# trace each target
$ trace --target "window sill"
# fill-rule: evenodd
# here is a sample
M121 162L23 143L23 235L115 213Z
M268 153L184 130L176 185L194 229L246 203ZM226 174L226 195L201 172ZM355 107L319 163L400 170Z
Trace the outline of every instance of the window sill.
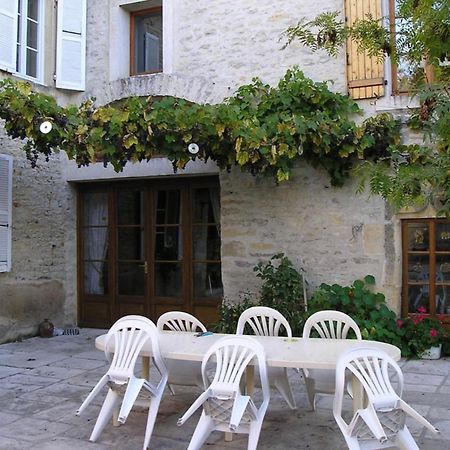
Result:
M43 86L47 86L42 80L35 78L16 72L8 72L9 75L29 82L34 84Z
M411 97L405 93L400 95L396 95L386 96L381 98L376 101L375 108L377 112L391 111L398 110L414 109L419 107L419 100L415 97Z

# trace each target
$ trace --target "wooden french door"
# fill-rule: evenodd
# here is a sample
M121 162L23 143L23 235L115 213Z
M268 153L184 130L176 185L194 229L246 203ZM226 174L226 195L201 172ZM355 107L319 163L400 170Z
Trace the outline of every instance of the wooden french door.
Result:
M172 310L183 310L191 313L207 324L217 321L217 307L222 297L220 250L220 214L219 187L217 178L203 177L143 182L127 182L87 184L80 186L79 193L78 224L79 322L81 326L108 327L119 317L129 314L140 314L155 320L164 312Z

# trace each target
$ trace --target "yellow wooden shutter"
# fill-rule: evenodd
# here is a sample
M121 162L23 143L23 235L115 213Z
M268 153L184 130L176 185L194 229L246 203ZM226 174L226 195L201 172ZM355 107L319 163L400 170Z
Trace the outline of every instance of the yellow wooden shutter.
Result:
M349 39L347 42L347 74L348 90L351 97L355 99L361 99L376 98L384 95L384 66L383 62L373 57L368 57L366 52L359 53L357 49L357 45ZM369 13L375 18L381 18L381 0L345 0L346 25L352 26L357 19L366 19Z

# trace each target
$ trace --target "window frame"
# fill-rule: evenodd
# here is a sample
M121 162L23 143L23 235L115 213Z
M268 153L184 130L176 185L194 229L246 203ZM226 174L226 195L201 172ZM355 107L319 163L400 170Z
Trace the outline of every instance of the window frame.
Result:
M450 221L444 218L411 218L411 219L401 219L402 245L403 252L402 255L402 282L401 311L403 316L415 316L417 313L409 311L409 286L415 284L409 278L409 270L411 266L409 260L410 254L428 256L428 283L424 283L429 285L427 315L434 317L438 317L443 323L450 324L450 313L436 313L436 301L430 301L436 298L436 291L438 286L447 286L450 292L450 281L436 281L436 260L438 256L448 255L450 264L450 250L436 250L436 224L441 223L450 224ZM412 250L409 248L408 235L408 225L412 223L423 223L428 225L428 249L420 250Z
M27 11L29 0L22 0L18 6L17 34L16 43L16 51L17 53L17 48L20 44L20 54L16 58L16 66L14 74L27 80L41 82L43 78L43 68L44 48L43 44L44 16L44 0L38 0L37 27L37 47L36 51L37 55L36 60L36 77L26 74L27 57L26 59L27 47L26 43L27 39L27 27L28 15L24 15L22 11ZM19 40L19 30L23 31L22 32Z
M130 76L136 76L150 74L162 73L164 65L164 29L163 6L156 6L154 7L145 9L137 11L130 11L130 35L129 37L130 41ZM162 49L162 54L161 69L153 71L138 72L134 70L136 61L135 56L135 17L153 13L157 13L158 11L161 15L162 29L162 37L161 41Z

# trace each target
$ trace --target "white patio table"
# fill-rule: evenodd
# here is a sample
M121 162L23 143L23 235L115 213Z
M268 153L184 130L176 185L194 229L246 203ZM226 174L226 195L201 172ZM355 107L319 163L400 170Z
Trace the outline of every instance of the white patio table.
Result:
M349 349L360 347L376 348L384 351L396 361L400 360L401 354L400 349L390 344L375 341L365 340L342 339L300 338L295 337L291 338L267 336L251 336L262 344L265 350L268 367L277 367L319 369L335 369L339 356ZM195 333L167 331L162 331L160 335L160 346L161 356L168 359L192 361L202 361L203 357L211 344L228 334L215 334L197 337ZM141 352L142 358L143 375L148 377L149 359L152 355L150 344L144 346ZM363 401L361 387L354 383L353 390L353 409L355 410L361 407ZM96 337L95 346L100 350L104 350L104 341L106 334ZM253 388L253 369L247 375L247 386L250 392Z

